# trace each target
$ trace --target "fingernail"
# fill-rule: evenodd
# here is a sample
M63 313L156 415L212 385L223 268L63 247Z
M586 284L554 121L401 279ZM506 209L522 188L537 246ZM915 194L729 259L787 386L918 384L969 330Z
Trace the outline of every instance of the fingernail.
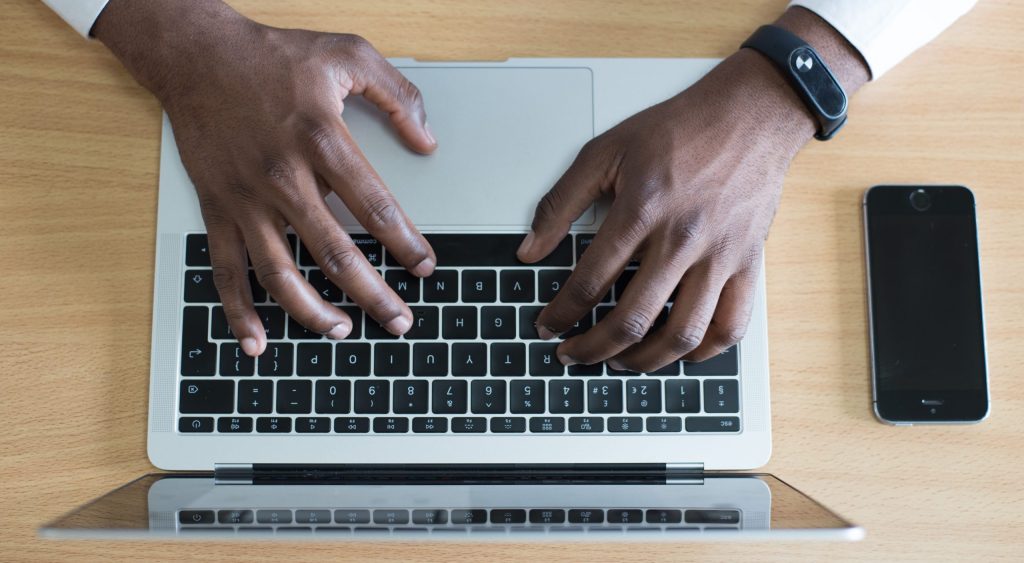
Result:
M334 340L342 340L350 334L351 330L350 324L346 322L342 322L335 325L331 330L326 333L327 337Z
M610 359L605 362L609 367L616 370L625 371L626 369L618 360Z
M437 142L428 123L424 122L424 131L428 140L429 140L430 144L436 145Z
M427 257L410 270L412 274L418 277L426 277L432 274L436 264L433 258Z
M545 340L549 340L559 335L557 333L546 327L540 325L536 325L536 329L538 334L541 339Z
M521 256L528 254L535 240L535 232L531 229L522 242L517 252L518 255Z
M558 354L558 358L561 363L566 366L570 366L578 364L578 362L570 356L563 354Z
M392 334L399 335L403 334L408 331L412 324L412 320L403 315L393 319L385 325L385 329L392 333Z
M242 348L246 355L253 356L259 355L259 346L258 342L255 338L249 337L245 337L239 342Z

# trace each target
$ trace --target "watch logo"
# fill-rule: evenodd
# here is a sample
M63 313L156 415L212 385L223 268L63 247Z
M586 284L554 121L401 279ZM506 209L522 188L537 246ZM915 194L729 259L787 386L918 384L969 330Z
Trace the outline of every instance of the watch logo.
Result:
M796 58L796 68L801 71L806 71L811 69L813 65L813 59L809 56L805 58L805 57L798 55Z

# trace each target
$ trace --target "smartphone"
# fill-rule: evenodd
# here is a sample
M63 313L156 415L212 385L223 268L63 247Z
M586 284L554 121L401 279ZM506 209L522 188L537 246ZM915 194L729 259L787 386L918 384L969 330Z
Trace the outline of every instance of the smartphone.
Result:
M874 412L881 421L897 425L970 423L982 421L989 412L989 400L979 252L974 195L964 186L876 186L865 191L864 208Z

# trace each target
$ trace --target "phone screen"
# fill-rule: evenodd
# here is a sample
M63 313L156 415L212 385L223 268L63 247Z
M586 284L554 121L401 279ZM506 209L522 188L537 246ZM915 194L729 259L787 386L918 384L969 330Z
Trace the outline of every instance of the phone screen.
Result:
M980 273L973 194L965 187L931 187L885 186L870 189L866 202L867 234L876 408L881 418L892 421L960 421L981 420L987 411L986 368Z

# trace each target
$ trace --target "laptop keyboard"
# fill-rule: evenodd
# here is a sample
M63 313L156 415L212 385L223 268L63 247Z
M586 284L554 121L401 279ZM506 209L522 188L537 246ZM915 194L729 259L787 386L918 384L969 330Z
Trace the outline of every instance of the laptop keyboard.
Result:
M231 333L213 283L205 234L188 234L186 240L178 412L180 433L422 434L453 433L548 434L695 433L740 431L740 383L737 346L703 363L675 362L648 374L616 370L604 364L564 366L556 358L557 341L540 341L533 322L545 304L551 301L592 239L588 234L570 235L541 263L525 266L514 258L521 234L425 234L439 259L434 275L422 280L404 271L371 236L353 234L353 240L396 293L412 307L414 326L403 336L396 338L363 312L325 276L295 235L287 235L300 270L322 297L347 312L354 322L351 336L334 342L295 323L249 273L256 307L269 340L265 353L255 359L245 355ZM563 337L582 333L609 312L636 270L630 266L594 310ZM655 323L655 328L666 320L670 304Z

